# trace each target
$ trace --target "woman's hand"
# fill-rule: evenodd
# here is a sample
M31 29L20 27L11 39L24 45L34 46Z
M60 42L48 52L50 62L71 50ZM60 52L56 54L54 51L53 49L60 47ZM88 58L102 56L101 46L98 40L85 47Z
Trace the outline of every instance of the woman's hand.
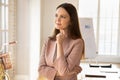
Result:
M83 69L79 66L75 66L73 69L73 71L77 74L81 72L82 70Z
M65 39L65 35L64 32L61 31L60 33L56 35L57 48L57 58L61 57L59 56L64 56L63 47L63 43Z
M57 34L56 38L57 44L61 44L61 46L65 38L65 35L62 33L58 33L60 34Z

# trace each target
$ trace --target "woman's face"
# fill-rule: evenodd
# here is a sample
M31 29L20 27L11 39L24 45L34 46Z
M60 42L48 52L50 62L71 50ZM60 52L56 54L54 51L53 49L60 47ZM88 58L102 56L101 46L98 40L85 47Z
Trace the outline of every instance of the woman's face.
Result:
M55 28L61 30L65 30L68 26L70 23L70 17L68 13L65 9L60 7L60 9L59 7L56 11L55 18Z

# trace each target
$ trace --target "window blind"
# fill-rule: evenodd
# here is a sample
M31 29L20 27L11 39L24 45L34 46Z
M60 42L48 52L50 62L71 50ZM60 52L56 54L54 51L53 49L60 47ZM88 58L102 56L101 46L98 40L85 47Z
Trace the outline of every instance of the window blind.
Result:
M10 0L8 1L9 5L9 7L8 14L9 12L8 19L8 26L9 24L8 33L8 37L9 41L16 41L17 40L16 37L16 27L17 29L16 20L16 0ZM13 65L13 67L9 72L10 76L12 80L14 79L16 68L15 70L16 64L15 65L16 61L15 63L16 59L16 56L15 58L16 54L16 45L12 44L14 45L9 46L9 52L11 53L11 57Z

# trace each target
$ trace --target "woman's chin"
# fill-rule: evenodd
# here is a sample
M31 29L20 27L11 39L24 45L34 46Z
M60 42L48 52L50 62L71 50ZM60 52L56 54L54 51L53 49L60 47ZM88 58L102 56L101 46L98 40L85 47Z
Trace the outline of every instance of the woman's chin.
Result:
M56 29L61 30L61 28L59 27L55 27Z

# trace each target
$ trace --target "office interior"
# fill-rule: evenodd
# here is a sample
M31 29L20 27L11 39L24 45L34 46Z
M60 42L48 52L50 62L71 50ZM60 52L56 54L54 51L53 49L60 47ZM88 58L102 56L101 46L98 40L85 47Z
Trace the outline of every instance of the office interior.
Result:
M80 21L83 19L90 20L92 20L91 21L87 23L83 20L84 25L88 28L92 26L92 28L91 37L87 36L87 39L91 39L92 42L93 40L93 44L89 45L89 40L87 46L87 51L84 55L82 60L81 61L80 66L82 66L83 70L78 76L78 80L115 80L120 80L120 36L119 38L120 32L120 0L69 0L18 0L7 0L14 6L12 6L10 11L14 10L11 13L12 16L9 22L13 23L8 25L12 25L7 30L9 34L8 41L16 41L16 44L12 45L10 45L10 51L12 56L11 56L13 64L13 68L9 70L8 71L11 76L12 80L36 80L38 76L38 68L41 48L44 42L47 38L51 34L54 27L54 17L56 9L57 6L62 3L67 2L72 3L76 8L77 9ZM105 7L107 11L109 11L108 7L104 6L100 6L102 3L107 4L107 1L112 2L107 6L111 6L111 4L115 3L117 8L113 8L110 13L106 13L105 16L103 11L103 14L104 18L107 17L107 19L103 20L103 18L100 18L102 13L100 13L101 9ZM111 16L109 22L107 22L107 21L109 17L109 14L113 15ZM106 35L106 36L104 36L103 40L104 41L100 40L102 35ZM101 25L107 27L103 29L101 29ZM111 42L105 43L108 38ZM94 9L91 8L95 6L98 6ZM107 30L108 28L107 26L112 27L108 30ZM110 24L101 24L105 22ZM1 23L0 25L1 32L2 32ZM100 35L100 29L102 30L101 35ZM104 48L100 49L101 45ZM94 47L91 49L92 45ZM104 54L106 53L111 53L109 54ZM102 33L106 33L107 34L102 34ZM110 35L109 37L107 35L111 34ZM3 43L1 42L0 42L1 45ZM117 26L116 28L113 26ZM108 32L111 31L111 33ZM108 45L106 46L107 43ZM114 77L112 76L115 75Z

